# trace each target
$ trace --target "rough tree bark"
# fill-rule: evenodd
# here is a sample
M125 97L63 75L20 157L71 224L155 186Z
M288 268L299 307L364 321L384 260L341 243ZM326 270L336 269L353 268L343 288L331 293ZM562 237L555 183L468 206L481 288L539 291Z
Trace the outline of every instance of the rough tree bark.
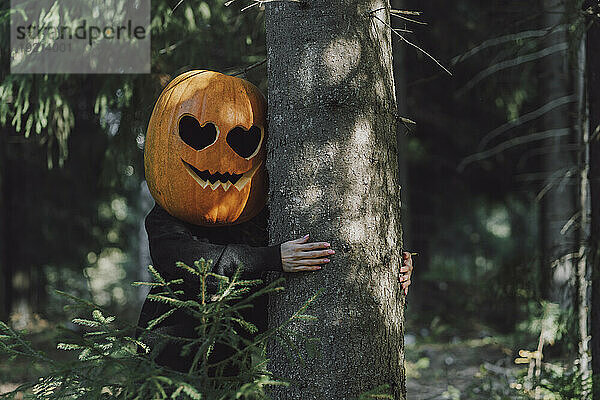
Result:
M587 5L595 12L590 15L591 25L587 31L586 48L586 61L589 117L590 131L589 154L590 163L589 168L589 178L591 201L590 235L589 252L589 263L592 275L591 336L592 370L594 377L594 399L600 398L600 333L600 284L600 55L598 51L600 44L600 1L588 1Z
M396 131L397 118L392 59L388 0L311 0L302 2L269 2L266 8L266 24L269 86L269 135L267 163L270 179L270 210L269 231L271 243L278 243L310 232L312 240L329 241L336 253L331 262L319 272L288 274L284 292L269 299L269 326L276 326L288 318L319 288L325 289L309 311L320 319L317 324L294 324L294 328L306 336L319 338L320 359L308 359L305 367L296 362L289 362L282 348L271 342L269 349L271 371L295 382L292 386L275 390L273 399L338 400L350 399L381 384L389 384L395 399L405 399L403 336L403 313L404 299L397 279L401 262L401 245L400 207Z
M543 158L542 165L547 177L541 190L540 219L542 296L561 305L565 309L573 305L573 286L577 261L577 224L569 224L570 219L576 217L578 210L578 200L577 151L567 150L569 144L578 143L577 132L574 128L572 134L565 136L557 136L546 140L543 146L549 149ZM572 70L569 65L569 58L566 50L547 57L543 61L543 73L541 77L543 97L547 102L573 93ZM544 43L548 46L568 44L567 30L558 28L566 22L567 8L564 2L557 2L553 0L544 0L544 23L546 28L552 30ZM547 113L542 117L542 130L546 131L562 129L575 126L577 121L570 119L578 113L573 104L567 104L551 112Z

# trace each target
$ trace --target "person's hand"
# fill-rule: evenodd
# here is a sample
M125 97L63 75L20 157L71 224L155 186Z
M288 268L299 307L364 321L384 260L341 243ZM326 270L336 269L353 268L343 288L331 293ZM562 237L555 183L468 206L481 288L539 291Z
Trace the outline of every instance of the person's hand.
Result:
M403 261L402 266L400 269L400 276L398 277L398 281L401 282L404 293L404 295L408 295L408 289L411 283L411 277L413 269L412 257L410 252L403 252L402 259Z
M308 242L309 234L297 239L282 243L280 247L282 264L283 271L288 272L313 271L321 269L321 265L331 261L326 257L335 254L334 250L329 249L330 244L325 242Z

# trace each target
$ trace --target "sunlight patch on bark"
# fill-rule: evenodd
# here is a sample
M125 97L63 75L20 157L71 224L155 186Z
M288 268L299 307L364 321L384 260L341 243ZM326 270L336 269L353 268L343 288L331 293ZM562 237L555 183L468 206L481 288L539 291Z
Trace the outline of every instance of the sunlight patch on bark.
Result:
M360 146L366 148L373 143L372 142L371 138L373 130L371 122L367 118L361 117L355 122L353 131L352 132L352 140L356 146Z
M340 228L341 233L343 237L347 242L352 244L359 243L364 243L369 239L369 235L367 231L367 226L365 226L365 221L362 219L357 219L355 220L345 221Z
M338 38L331 42L323 52L322 59L329 73L328 77L331 84L340 84L356 67L360 62L361 49L360 45L356 39L349 40L345 38Z
M323 194L320 186L316 185L308 185L304 190L301 195L293 198L293 199L296 204L296 206L302 209L311 209L315 204L315 203L321 199Z
M303 55L301 59L301 68L297 69L298 78L297 78L301 88L305 94L311 94L315 88L315 81L314 79L316 66L314 61L318 59L318 55L314 47L308 44L304 45Z
M388 89L388 87L386 83L383 79L377 79L374 84L374 90L377 98L381 98L382 99L386 98Z

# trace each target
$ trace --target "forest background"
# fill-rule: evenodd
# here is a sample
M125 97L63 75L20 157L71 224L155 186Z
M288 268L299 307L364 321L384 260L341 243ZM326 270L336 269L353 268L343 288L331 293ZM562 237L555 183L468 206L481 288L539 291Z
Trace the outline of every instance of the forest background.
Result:
M598 12L597 2L567 1L479 1L425 2L393 0L392 9L416 11L393 19L395 80L402 123L399 130L404 246L417 254L406 314L408 398L481 398L553 395L579 399L582 377L587 377L590 289L593 265L588 256L592 218L588 176L590 138L594 139L594 128L587 130L586 35ZM259 6L242 11L246 4L193 0L152 0L152 75L10 75L9 66L8 1L3 2L1 21L0 115L0 320L10 321L15 328L29 330L41 344L51 339L54 326L65 323L64 300L55 294L55 288L89 299L134 322L146 293L129 283L149 279L146 267L150 262L143 220L153 203L144 182L143 153L145 130L155 101L166 82L188 69L208 69L243 76L267 92L264 12ZM0 362L0 389L28 375L27 367L11 368ZM547 381L532 383L536 363L543 353L545 366L539 366ZM449 75L433 58L451 71Z

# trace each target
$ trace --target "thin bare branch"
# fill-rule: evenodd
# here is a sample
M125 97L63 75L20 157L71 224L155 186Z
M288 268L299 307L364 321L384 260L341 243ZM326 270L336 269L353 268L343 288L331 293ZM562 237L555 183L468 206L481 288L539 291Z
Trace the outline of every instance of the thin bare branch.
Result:
M531 158L537 156L554 152L556 152L556 146L550 145L552 146L544 146L529 150L523 153L520 158L516 165L517 171L525 167L525 163ZM561 144L560 149L561 152L575 152L584 149L583 145L579 143L568 143L564 144Z
M390 11L390 15L396 17L397 17L410 22L423 25L427 25L427 23L403 16L406 15L421 15L422 13L417 11L413 11L399 10L391 9ZM381 7L370 11L371 14L375 13L378 11L387 9L385 7Z
M253 7L261 4L262 3L257 1L252 4L242 8L240 11L241 12L243 12Z
M447 73L451 76L453 76L453 74L436 59L430 54L426 51L417 45L409 41L404 37L395 31L394 31L398 36L402 38L403 41L420 51L432 60L441 68Z
M462 172L466 166L474 162L488 158L510 148L523 144L546 139L552 137L567 136L570 132L570 128L565 128L561 129L555 129L534 133L528 135L516 137L501 143L491 149L484 151L465 157L457 167L458 172Z
M517 181L544 181L548 182L555 174L569 171L574 169L574 167L570 166L568 167L563 167L558 170L550 172L546 171L547 172L539 172L525 173L514 176Z
M567 181L571 179L574 175L577 169L576 167L569 167L567 168L563 168L556 171L550 176L549 181L536 196L536 201L540 201L552 188L556 183L556 182L560 180L559 189L565 186ZM561 175L562 171L565 174Z
M476 151L482 151L487 145L492 140L503 133L511 129L533 120L558 107L576 101L577 99L575 95L568 95L552 100L541 107L537 109L512 120L502 125L487 133L481 140Z
M393 14L415 15L422 15L422 12L418 11L401 10L397 9L390 9L390 13ZM378 11L388 9L385 7L381 7L370 11L370 13L374 13Z
M582 214L581 210L575 213L564 225L561 229L560 231L561 235L564 235L569 229L572 225L574 225L577 219L581 218Z
M484 50L491 47L510 42L526 39L543 37L549 34L566 30L566 25L559 25L554 28L539 30L535 30L525 31L489 39L474 47L463 54L455 56L451 61L453 65L463 61Z
M174 11L182 4L184 0L179 0L179 1L172 9L172 11Z
M569 44L565 43L559 43L554 45L533 53L500 62L493 65L480 72L464 86L464 87L457 91L456 97L459 97L471 89L482 80L495 73L521 64L539 59L555 53L561 52L567 50Z
M406 17L400 14L396 13L390 13L390 15L407 21L410 22L422 25L427 25L427 23Z
M267 61L266 57L265 59L262 60L248 66L241 70L237 72L232 74L227 74L231 76L236 76L245 74L249 71L257 67L266 63Z
M421 15L424 13L420 11L401 10L397 9L392 9L391 8L390 13L395 14L415 15Z
M244 11L248 9L258 5L262 6L265 3L280 1L294 2L298 3L302 3L304 1L302 0L253 0L255 1L251 4L241 9L240 11ZM228 0L223 4L227 7L237 1L238 0Z
M415 44L409 41L403 36L394 28L389 24L375 14L371 12L371 15L382 23L386 26L391 29L392 33L395 33L399 37L405 42L413 47L417 49L427 56L432 60L441 68L450 75L452 76L452 73L430 54L426 51Z
M189 40L189 38L186 38L182 40L159 50L159 54L165 54L173 50L174 50L182 44Z
M600 140L600 125L599 125L597 126L596 126L593 132L590 136L589 140L590 142L596 140Z
M417 123L416 122L404 117L400 117L401 122L405 123L410 124L416 125Z

